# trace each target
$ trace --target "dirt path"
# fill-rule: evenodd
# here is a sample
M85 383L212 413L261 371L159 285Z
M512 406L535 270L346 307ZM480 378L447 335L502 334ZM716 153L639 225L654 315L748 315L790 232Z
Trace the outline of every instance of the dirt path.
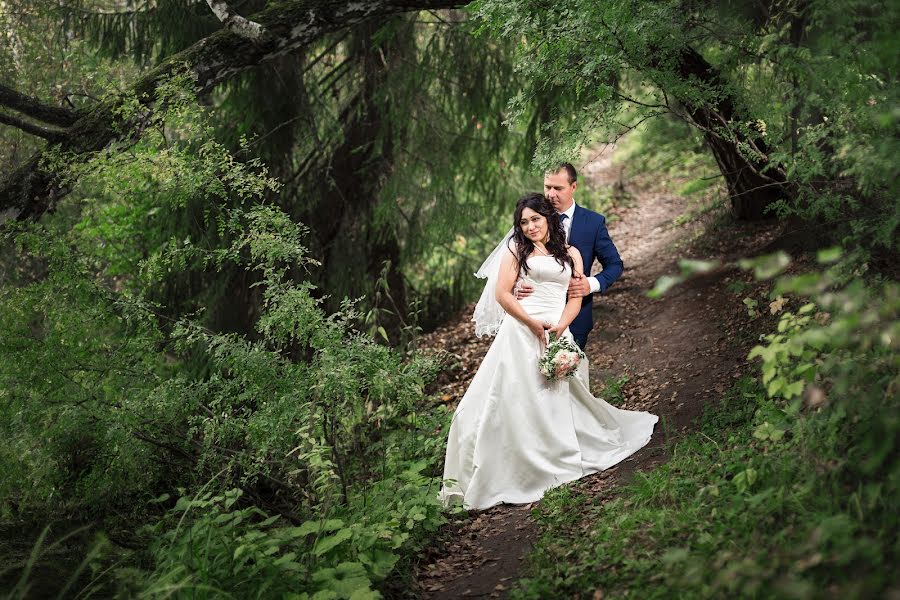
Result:
M632 200L610 216L610 234L621 254L627 270L606 295L594 299L595 327L588 344L592 392L613 402L612 390L603 391L608 383L622 390L617 405L632 410L648 410L662 417L649 446L615 467L571 484L590 497L608 498L617 483L638 470L647 470L665 459L665 441L689 428L692 421L741 375L747 352L756 339L746 328L746 311L740 299L755 288L745 273L723 268L681 285L656 301L645 296L660 275L676 273L678 258L727 259L760 253L779 233L775 223L735 225L720 210L708 212L702 221L679 227L673 222L693 206L685 199L660 187L660 183L643 178L627 179L621 168L613 165L608 154L583 169L579 185L590 187L623 185ZM500 505L450 524L438 545L430 550L417 570L416 592L425 598L502 597L520 575L523 560L538 533L530 517L531 506ZM443 400L453 405L463 394L490 342L472 337L469 309L455 322L425 337L424 346L446 349L457 357L457 364L443 375Z

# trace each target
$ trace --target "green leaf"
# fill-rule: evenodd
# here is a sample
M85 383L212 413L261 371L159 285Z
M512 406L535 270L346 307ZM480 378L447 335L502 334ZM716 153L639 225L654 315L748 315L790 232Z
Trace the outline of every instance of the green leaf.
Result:
M734 476L732 481L739 492L743 493L752 487L753 483L757 480L758 474L756 470L752 468L748 468Z
M765 363L762 368L763 376L763 384L768 384L775 375L777 371L774 365L770 363Z
M658 278L653 289L646 293L647 296L655 299L660 297L673 287L683 281L683 277L678 277L666 275Z
M342 520L338 519L330 519L326 521L310 521L304 522L301 526L290 528L289 533L294 537L302 537L310 534L322 532L330 532L342 528L344 524Z
M840 247L833 247L825 249L819 250L817 254L817 263L824 264L833 263L839 260L843 254L843 249Z
M781 273L791 262L789 255L782 251L750 259L741 259L738 264L742 269L754 271L754 276L758 279L769 279Z
M281 566L292 561L296 558L296 552L288 552L275 560L273 564Z
M367 566L375 577L379 579L383 579L387 577L399 559L399 555L380 549L373 549L370 553L364 554L360 556L360 560Z
M689 259L681 259L678 263L683 276L689 276L698 273L706 273L716 268L720 265L719 261L708 261Z
M322 525L321 530L326 532L335 531L344 527L344 522L340 519L327 519Z
M224 507L227 509L229 508L243 495L243 491L239 489L232 489L226 491L224 495L225 499Z
M786 383L783 377L779 377L772 380L767 386L767 392L770 397L774 397L778 393L784 388Z
M314 547L313 552L316 556L320 556L352 537L352 532L349 528L339 530L336 534L319 539Z
M259 527L267 527L273 524L278 520L280 519L280 515L276 515L266 519L259 524Z
M807 303L800 307L799 311L798 309L798 314L806 314L816 309L816 304L814 303Z
M331 591L341 598L377 598L380 596L353 596L361 592L367 592L372 593L371 582L363 565L357 562L342 562L334 568L321 569L313 574L312 580L319 585L322 591Z
M805 381L799 380L786 385L783 394L786 399L801 395L805 386Z
M758 345L753 347L748 355L748 360L752 359L756 357L762 357L767 349L767 348L761 345Z
M770 440L776 442L782 439L785 432L781 429L772 424L767 421L756 428L753 433L754 438L762 440Z

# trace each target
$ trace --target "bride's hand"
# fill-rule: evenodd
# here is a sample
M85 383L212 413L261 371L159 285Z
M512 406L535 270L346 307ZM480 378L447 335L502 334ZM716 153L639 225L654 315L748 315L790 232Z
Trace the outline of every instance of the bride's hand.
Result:
M550 329L552 327L549 323L535 319L532 319L528 325L529 330L538 337L542 349L546 346L547 342L546 330Z
M552 336L558 338L562 337L563 332L568 328L557 323L557 325L552 327L548 329L548 333Z

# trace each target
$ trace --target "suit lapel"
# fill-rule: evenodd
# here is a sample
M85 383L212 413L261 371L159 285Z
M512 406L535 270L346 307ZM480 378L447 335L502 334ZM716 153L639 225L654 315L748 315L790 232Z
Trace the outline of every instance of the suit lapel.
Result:
M593 242L589 237L585 237L586 220L585 209L576 204L575 210L573 214L572 221L568 243L577 248L582 255L583 261L587 265L585 270L589 272L594 257L592 251Z
M584 210L580 206L576 204L569 233L569 238L568 243L571 245L576 245L579 239L579 233L580 235L582 217L581 212Z

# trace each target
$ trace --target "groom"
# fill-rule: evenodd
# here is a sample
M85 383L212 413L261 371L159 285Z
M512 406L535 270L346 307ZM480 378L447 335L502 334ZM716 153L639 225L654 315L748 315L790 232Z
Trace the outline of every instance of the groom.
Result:
M544 173L544 194L559 214L563 224L569 245L575 246L582 255L585 272L589 274L596 257L604 269L593 277L578 273L572 277L567 295L583 298L580 312L568 328L581 349L585 348L588 335L593 328L592 300L594 293L604 293L623 272L623 263L615 246L609 236L604 216L575 204L573 196L577 186L577 172L570 163L562 163L554 170ZM518 287L517 297L522 298L533 292L533 287L523 282Z

